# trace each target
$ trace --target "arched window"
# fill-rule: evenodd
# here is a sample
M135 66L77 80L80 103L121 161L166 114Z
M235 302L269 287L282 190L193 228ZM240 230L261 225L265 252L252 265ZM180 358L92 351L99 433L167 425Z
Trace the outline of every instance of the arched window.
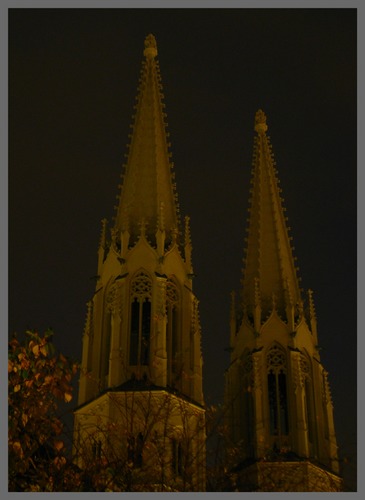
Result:
M277 436L287 435L289 431L288 410L287 391L286 372L287 374L286 354L278 345L274 345L269 350L267 356L267 374L268 388L269 408L270 430L270 435Z
M167 316L166 337L166 345L168 365L168 383L172 383L176 377L178 370L179 335L178 322L178 314L179 294L178 289L174 282L170 281L167 282L166 293L166 312Z
M129 365L149 365L150 347L151 313L151 302L152 284L150 279L146 273L142 272L134 278L131 287L131 311L130 334Z

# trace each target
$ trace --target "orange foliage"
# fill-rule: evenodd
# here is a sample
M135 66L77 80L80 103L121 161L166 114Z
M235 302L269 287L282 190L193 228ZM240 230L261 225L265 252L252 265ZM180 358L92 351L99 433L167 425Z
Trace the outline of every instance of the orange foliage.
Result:
M8 415L9 419L8 432L9 464L9 491L68 491L64 484L64 477L69 478L70 474L66 474L64 469L68 462L65 456L65 446L60 436L64 426L57 413L59 401L71 402L72 392L71 380L78 370L78 365L73 363L61 354L56 354L55 349L51 341L52 332L48 331L43 337L37 333L28 331L22 343L14 336L8 345Z

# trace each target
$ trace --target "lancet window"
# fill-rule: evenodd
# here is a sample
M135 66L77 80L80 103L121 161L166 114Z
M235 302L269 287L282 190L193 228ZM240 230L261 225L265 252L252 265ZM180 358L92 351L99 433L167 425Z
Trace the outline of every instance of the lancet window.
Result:
M286 352L277 345L273 345L269 350L267 356L267 376L268 390L269 408L270 434L273 436L278 436L287 435L289 431L288 411L287 390L287 371Z
M130 334L129 365L149 365L150 347L151 313L152 283L147 273L141 272L133 279L131 286L131 311Z

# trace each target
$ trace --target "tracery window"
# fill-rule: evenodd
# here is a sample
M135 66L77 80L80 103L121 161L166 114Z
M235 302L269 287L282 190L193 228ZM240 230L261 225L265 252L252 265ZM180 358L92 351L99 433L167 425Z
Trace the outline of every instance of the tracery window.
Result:
M142 272L134 278L131 287L131 312L130 335L129 365L149 365L150 347L151 313L152 284L149 277L146 273Z
M270 434L276 436L287 435L289 431L288 410L287 391L286 372L287 374L286 354L278 345L274 345L269 350L267 356L267 372L268 390L269 406L270 428Z
M179 349L179 340L178 317L179 293L177 287L173 281L169 280L167 283L166 292L166 312L167 316L166 339L166 345L168 364L168 382L171 383L175 377L178 368L177 363L177 357Z

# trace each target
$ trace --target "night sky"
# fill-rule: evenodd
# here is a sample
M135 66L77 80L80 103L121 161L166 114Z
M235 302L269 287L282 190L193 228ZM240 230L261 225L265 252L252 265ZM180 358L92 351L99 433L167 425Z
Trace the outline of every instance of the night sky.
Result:
M336 430L341 455L351 458L345 473L354 476L356 441L356 225L357 221L356 184L357 111L356 92L356 9L127 9L10 9L9 14L9 332L53 327L55 343L63 353L80 360L82 334L86 316L86 303L93 295L97 270L97 252L102 218L112 219L136 95L145 35L153 33L156 37L181 213L191 217L195 293L200 301L206 402L220 402L223 395L223 374L229 363L229 293L240 286L252 159L254 113L262 107L267 116L269 129L304 291L313 288L322 361L328 371L334 404Z

